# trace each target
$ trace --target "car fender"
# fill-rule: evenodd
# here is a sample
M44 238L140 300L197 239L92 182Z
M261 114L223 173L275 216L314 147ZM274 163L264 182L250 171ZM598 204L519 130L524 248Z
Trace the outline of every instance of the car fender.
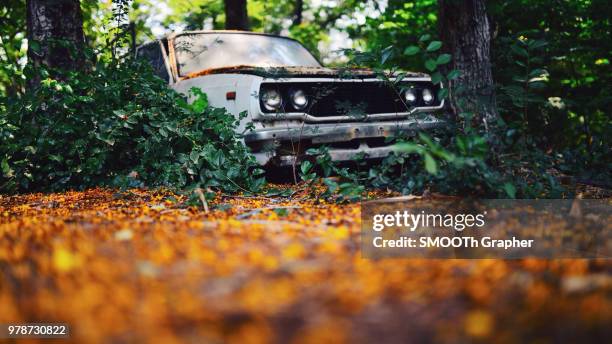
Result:
M241 112L247 111L247 117L243 119L237 129L238 132L242 132L248 123L253 121L253 114L259 113L259 97L258 93L259 87L263 78L259 76L243 74L213 74L209 75L205 75L179 81L171 86L175 91L188 96L190 89L194 87L198 88L207 95L210 106L217 108L224 108L237 119ZM235 92L235 99L231 99L232 92ZM187 101L191 102L195 100L190 97Z

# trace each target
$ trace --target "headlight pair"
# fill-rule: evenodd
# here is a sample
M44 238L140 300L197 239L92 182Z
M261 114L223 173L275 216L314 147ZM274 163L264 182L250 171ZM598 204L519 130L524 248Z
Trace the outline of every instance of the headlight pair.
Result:
M403 96L406 103L410 105L414 105L418 102L418 98L417 89L411 88L404 91ZM435 98L432 92L429 88L425 88L421 90L421 98L426 105L430 105L434 102Z
M281 93L277 89L273 88L270 88L261 90L261 99L264 106L266 110L271 111L276 111L282 108L283 102L283 98ZM294 89L289 91L289 99L294 109L299 110L303 110L309 105L309 100L307 94L301 89Z

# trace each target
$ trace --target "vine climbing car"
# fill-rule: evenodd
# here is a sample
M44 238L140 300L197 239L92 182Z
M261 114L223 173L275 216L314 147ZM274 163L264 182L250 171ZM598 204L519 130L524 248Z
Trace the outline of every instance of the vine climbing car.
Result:
M157 75L166 80L173 89L184 94L194 87L206 92L210 106L226 108L234 116L247 112L237 131L245 132L244 139L261 165L290 165L306 157L315 148L326 146L332 161L346 161L358 156L367 159L383 158L394 150L388 137L411 136L421 130L431 130L443 127L445 123L441 116L445 102L437 97L439 86L432 83L428 74L405 73L382 76L369 69L325 68L302 44L290 38L266 34L236 31L193 31L169 35L165 38L142 45L136 51L136 55L149 61Z

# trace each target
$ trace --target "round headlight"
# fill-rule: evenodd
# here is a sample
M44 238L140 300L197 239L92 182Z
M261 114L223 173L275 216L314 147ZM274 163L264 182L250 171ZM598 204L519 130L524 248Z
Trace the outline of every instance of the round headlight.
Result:
M261 99L264 106L267 110L272 111L278 110L281 107L282 103L282 97L280 93L275 89L269 89L262 91Z
M407 104L412 104L416 103L417 99L417 96L414 90L413 89L409 89L404 92L404 98Z
M425 104L429 105L433 103L434 99L434 96L431 90L427 88L424 88L422 92L422 98Z
M308 98L306 94L303 90L294 90L291 94L291 101L293 106L298 110L302 110L306 108L309 102Z

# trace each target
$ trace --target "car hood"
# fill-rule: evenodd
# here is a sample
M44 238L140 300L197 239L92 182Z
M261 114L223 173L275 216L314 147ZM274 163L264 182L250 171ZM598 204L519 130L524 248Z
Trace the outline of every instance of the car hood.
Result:
M302 77L307 78L315 77L338 78L374 78L377 76L374 70L361 68L341 68L309 67L296 66L286 67L266 67L247 65L234 66L219 68L207 69L187 75L181 78L183 80L211 74L247 74L256 75L268 78L285 78L289 77L296 78ZM401 72L406 73L406 77L428 77L427 74L411 72Z

